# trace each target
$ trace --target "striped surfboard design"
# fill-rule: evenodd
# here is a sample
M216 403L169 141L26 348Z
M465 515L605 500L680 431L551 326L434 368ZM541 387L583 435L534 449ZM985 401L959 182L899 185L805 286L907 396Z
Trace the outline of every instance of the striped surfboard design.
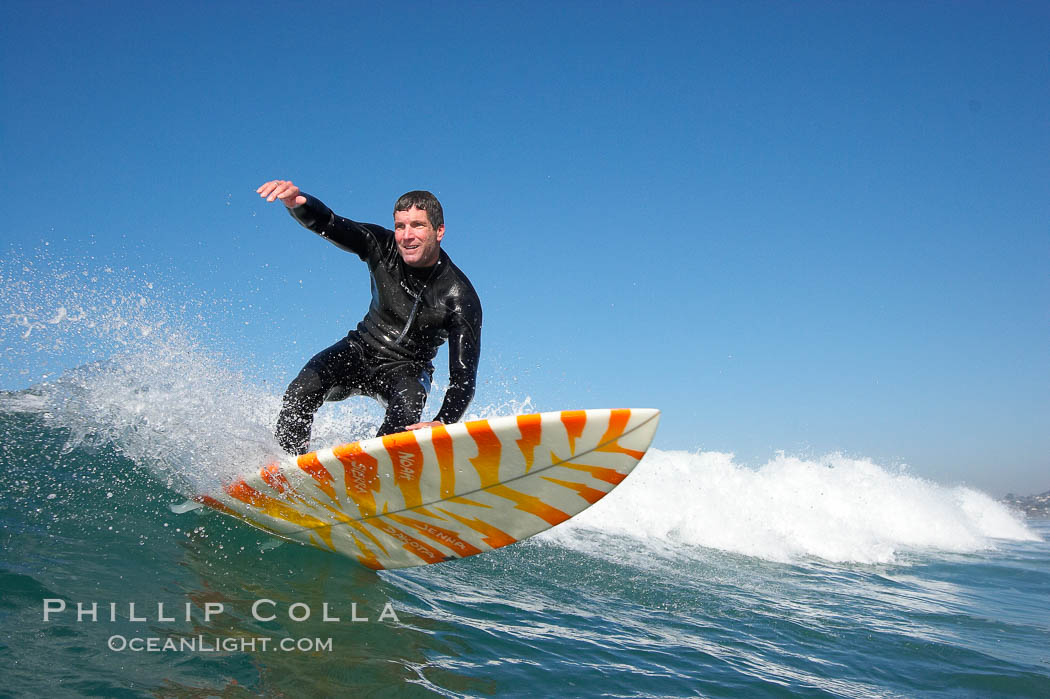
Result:
M226 486L222 492L198 495L195 501L277 535L356 559L371 569L397 568L429 564L475 555L520 541L567 520L599 500L626 477L648 449L658 424L659 410L648 409L564 411L496 418L436 427L350 443L273 463Z

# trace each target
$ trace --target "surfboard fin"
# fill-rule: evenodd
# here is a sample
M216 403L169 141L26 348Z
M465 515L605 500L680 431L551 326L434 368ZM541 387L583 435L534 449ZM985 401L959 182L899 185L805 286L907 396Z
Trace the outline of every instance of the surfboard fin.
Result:
M173 504L169 506L171 511L176 514L184 514L199 509L204 506L200 503L191 500L187 500L180 504Z

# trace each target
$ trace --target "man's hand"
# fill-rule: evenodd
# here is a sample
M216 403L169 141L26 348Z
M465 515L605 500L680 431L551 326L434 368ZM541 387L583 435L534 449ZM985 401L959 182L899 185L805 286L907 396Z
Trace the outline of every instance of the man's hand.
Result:
M278 180L273 180L264 184L257 189L257 193L263 198L270 202L280 199L289 209L306 203L306 198L301 195L299 188L290 181Z
M431 427L439 426L444 424L438 421L429 421L425 422L421 422L409 425L404 429L408 430L416 430Z

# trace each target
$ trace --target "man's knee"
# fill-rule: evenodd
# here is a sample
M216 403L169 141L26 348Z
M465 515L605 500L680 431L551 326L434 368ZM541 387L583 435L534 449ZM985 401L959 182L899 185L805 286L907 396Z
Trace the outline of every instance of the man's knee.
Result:
M307 452L314 414L323 402L325 392L323 383L317 371L307 365L288 386L283 397L281 409L277 419L275 434L278 442L285 451L292 454L301 454Z

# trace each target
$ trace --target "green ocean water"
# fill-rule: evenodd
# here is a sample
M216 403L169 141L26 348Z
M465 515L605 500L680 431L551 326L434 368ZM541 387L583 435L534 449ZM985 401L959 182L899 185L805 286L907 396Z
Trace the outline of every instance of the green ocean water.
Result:
M689 513L678 519L631 509L645 505L644 494L632 495L632 476L622 487L628 495L574 528L474 558L436 566L375 574L346 559L291 543L274 547L276 540L239 522L208 511L174 515L168 505L182 500L171 478L147 458L129 459L130 432L112 442L83 440L37 393L6 396L0 407L0 454L6 486L0 505L0 625L0 695L189 697L286 696L904 696L1050 696L1050 523L1031 521L972 543L977 521L1011 516L990 500L951 516L937 511L952 494L926 483L929 513L919 524L952 529L958 545L906 545L856 536L855 548L875 559L886 546L896 547L889 560L831 560L786 547L779 555L748 555L747 541L769 549L769 532L727 521L723 529L743 532L736 544L706 545L688 535ZM684 468L717 483L726 474L695 453L656 452L640 464L636 487ZM753 476L786 485L796 471L769 469ZM632 521L640 535L624 536L623 521ZM851 470L842 464L826 470L833 490L834 472ZM888 483L907 488L909 482L887 473ZM735 508L747 512L747 494Z

